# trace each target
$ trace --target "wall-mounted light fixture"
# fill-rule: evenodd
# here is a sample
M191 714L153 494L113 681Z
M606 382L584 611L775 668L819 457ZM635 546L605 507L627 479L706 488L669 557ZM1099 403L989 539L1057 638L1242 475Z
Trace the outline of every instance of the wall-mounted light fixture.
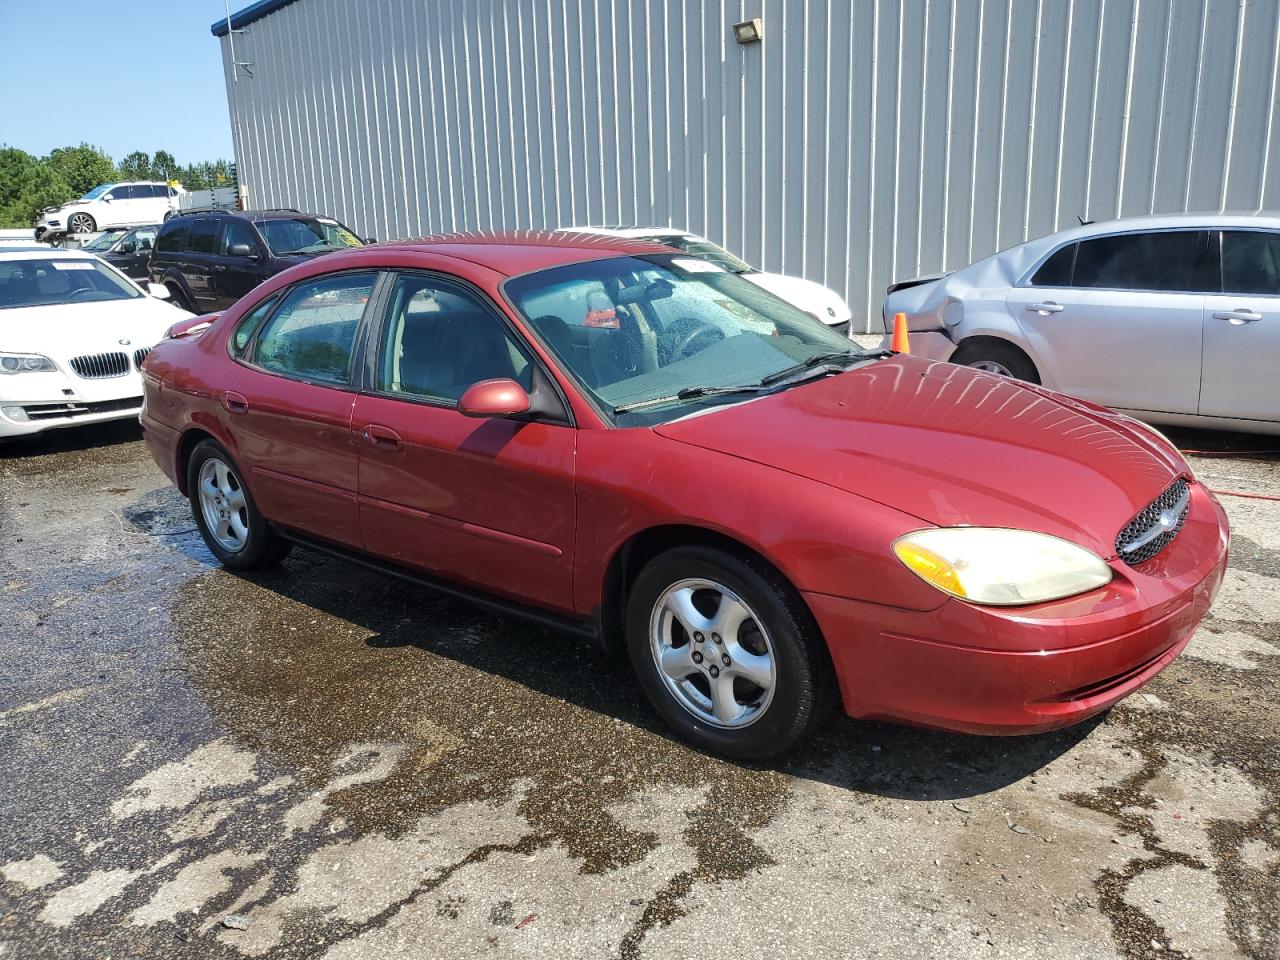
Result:
M757 17L734 24L732 29L736 40L739 44L745 44L762 41L763 36L763 25L762 18Z

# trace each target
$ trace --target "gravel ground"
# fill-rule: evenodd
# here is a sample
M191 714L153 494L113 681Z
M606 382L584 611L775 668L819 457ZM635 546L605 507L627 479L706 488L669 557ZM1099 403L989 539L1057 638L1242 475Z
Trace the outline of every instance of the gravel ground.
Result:
M1096 721L1047 736L991 740L832 719L816 739L778 766L752 768L707 757L667 738L622 667L580 642L504 619L299 549L278 572L242 577L218 569L194 532L187 506L152 463L134 424L57 434L0 451L0 794L0 957L676 957L1061 957L1280 957L1280 512L1275 501L1224 495L1234 528L1232 569L1216 607L1185 654L1147 688ZM1204 483L1237 493L1280 494L1275 439L1178 433Z

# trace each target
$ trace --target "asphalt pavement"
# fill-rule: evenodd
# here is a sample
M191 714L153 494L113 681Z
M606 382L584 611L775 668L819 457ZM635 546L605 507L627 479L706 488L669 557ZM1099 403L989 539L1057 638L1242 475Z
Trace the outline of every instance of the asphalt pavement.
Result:
M704 755L670 739L643 701L626 668L585 643L476 609L300 549L275 571L243 577L219 569L195 532L188 506L153 464L134 423L59 433L0 449L0 958L203 957L882 958L1280 958L1280 502L1280 464L1278 439L1178 432L1202 481L1224 494L1234 531L1231 571L1215 608L1185 653L1142 692L1091 723L1048 735L990 740L832 718L816 739L777 765L745 766Z

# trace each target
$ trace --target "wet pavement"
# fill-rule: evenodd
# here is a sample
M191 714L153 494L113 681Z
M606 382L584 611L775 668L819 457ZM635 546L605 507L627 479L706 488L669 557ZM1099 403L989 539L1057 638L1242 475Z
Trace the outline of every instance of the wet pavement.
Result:
M152 463L132 423L64 433L0 450L0 959L47 957L738 957L1169 957L1280 958L1280 502L1224 495L1234 530L1232 569L1215 609L1185 654L1147 688L1095 722L1050 735L1005 740L954 736L832 717L816 739L778 765L753 768L701 755L666 736L624 669L586 643L499 617L300 549L271 573L241 577L218 569L194 530L187 505ZM1240 493L1280 495L1278 439L1178 433L1207 485Z

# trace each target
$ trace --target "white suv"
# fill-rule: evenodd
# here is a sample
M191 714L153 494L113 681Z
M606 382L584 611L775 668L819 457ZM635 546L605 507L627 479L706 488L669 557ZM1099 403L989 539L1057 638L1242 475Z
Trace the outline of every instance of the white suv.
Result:
M43 211L35 226L36 240L47 240L60 235L94 233L108 228L160 223L177 207L182 187L172 187L162 182L120 182L99 185L77 200Z

